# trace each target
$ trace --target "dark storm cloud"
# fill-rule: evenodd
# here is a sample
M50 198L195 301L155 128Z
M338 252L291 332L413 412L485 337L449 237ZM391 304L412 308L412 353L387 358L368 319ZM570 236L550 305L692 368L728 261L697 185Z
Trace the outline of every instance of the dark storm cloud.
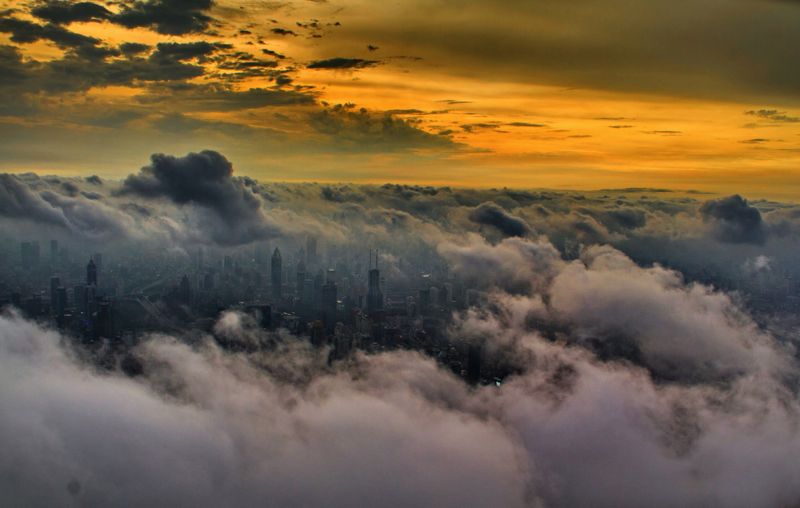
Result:
M79 187L75 181L49 181L27 180L14 175L0 174L0 217L16 221L20 220L63 229L81 238L102 241L130 238L138 235L130 217L111 206L98 202L95 197L86 197L79 191Z
M213 0L145 0L124 4L120 12L112 17L112 21L126 27L131 28L141 27L150 28L161 34L170 35L181 35L204 32L212 21L211 17L204 13L213 6Z
M190 153L182 158L157 153L151 156L151 164L142 168L139 173L127 176L118 195L136 195L147 199L165 198L178 205L195 205L212 213L220 222L208 224L210 237L216 242L228 244L240 244L277 235L276 228L264 215L260 200L253 188L255 184L251 180L233 177L233 166L224 156L214 151L207 150L199 153Z
M16 176L8 174L0 174L0 213L3 217L28 220L59 226L66 226L65 216L36 194L23 182Z
M495 203L491 202L486 202L471 211L469 215L469 219L474 222L479 224L491 226L497 229L505 236L525 236L532 233L531 227L522 219L508 213Z
M748 243L761 244L765 242L767 233L761 214L758 209L748 204L747 200L738 195L734 195L720 199L708 201L701 206L700 211L704 220L712 224L715 233L721 241L733 243Z
M31 9L31 14L39 18L55 24L66 24L77 22L99 21L109 19L113 13L101 5L89 2L75 2L58 0L54 0L37 5Z
M356 58L349 58L338 57L327 59L314 61L308 64L306 68L313 69L359 69L377 65L380 62L373 60L368 60Z

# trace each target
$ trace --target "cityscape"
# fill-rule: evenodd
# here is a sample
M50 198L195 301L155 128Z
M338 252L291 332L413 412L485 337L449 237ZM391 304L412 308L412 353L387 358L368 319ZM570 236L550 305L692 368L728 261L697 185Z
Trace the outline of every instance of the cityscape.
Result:
M323 255L315 237L309 237L306 242L284 258L279 247L270 250L267 243L227 255L200 247L187 260L164 257L130 257L104 264L102 253L92 253L82 271L80 261L71 259L71 249L52 239L45 255L38 241L21 242L18 267L6 267L4 287L13 289L0 302L65 333L91 352L106 343L118 352L134 346L146 333L194 331L212 333L217 317L225 310L236 310L248 315L266 332L283 328L295 336L309 340L314 347L330 347L330 360L345 358L356 349L374 353L399 348L423 351L471 382L500 382L499 372L485 369L481 378L480 352L460 342L450 342L446 336L450 314L485 303L487 295L452 278L443 265L429 273L421 273L415 284L390 285L381 277L379 249L366 254L331 251ZM265 347L269 344L228 344L220 337L223 347ZM49 290L35 290L48 278Z
M0 508L418 508L800 508L800 66L800 3L780 0L573 0L396 0L0 0Z

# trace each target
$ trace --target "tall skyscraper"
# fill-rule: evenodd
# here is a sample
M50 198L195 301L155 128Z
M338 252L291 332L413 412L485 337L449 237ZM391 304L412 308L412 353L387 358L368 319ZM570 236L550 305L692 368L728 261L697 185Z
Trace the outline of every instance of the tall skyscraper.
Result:
M87 300L87 291L86 286L82 285L76 285L73 290L73 296L75 304L75 308L79 314L86 314L87 312L88 301Z
M376 250L374 269L372 266L372 255L370 251L370 268L368 274L367 307L367 311L371 314L383 310L383 296L380 287L380 274L378 266L378 254Z
M57 316L62 316L66 313L67 305L67 291L65 287L59 286L56 290L56 299L55 312Z
M274 300L277 301L281 299L282 295L282 260L280 250L276 247L273 253L271 261L271 275L272 295Z
M94 260L90 258L89 262L86 269L86 284L89 286L97 286L97 267Z

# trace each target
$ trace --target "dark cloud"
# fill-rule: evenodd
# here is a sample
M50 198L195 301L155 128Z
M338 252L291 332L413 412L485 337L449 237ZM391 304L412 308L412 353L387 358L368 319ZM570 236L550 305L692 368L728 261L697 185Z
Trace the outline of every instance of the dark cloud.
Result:
M127 42L120 44L119 48L122 53L127 56L133 56L138 55L145 52L148 52L151 48L149 45L140 43Z
M284 59L287 57L284 55L279 53L272 50L266 48L262 48L262 53L272 56L279 59Z
M156 52L150 57L157 60L175 60L180 61L208 56L222 49L228 49L232 47L228 44L220 43L211 43L204 40L199 42L183 43L158 43L156 47Z
M90 2L75 2L59 0L52 0L35 6L31 9L31 13L35 16L39 18L55 24L67 24L75 22L82 22L108 20L112 14L110 11L101 5Z
M19 43L32 43L41 40L47 40L64 49L83 50L88 51L99 44L101 40L70 31L60 26L52 24L42 25L26 20L10 17L2 17L0 21L0 32L11 33L10 40Z
M211 17L205 14L213 5L213 0L145 0L123 5L121 11L113 17L112 21L128 28L144 27L152 29L161 34L170 35L182 35L206 31L212 21Z
M227 244L240 244L277 235L276 228L264 215L260 200L253 188L253 181L233 177L233 166L224 156L214 151L207 150L199 153L190 153L182 158L157 153L151 156L151 164L142 168L139 173L127 176L118 195L136 195L147 199L165 198L179 205L195 205L212 213L210 218L218 221L206 225L209 236L216 242Z
M522 219L508 213L494 202L488 202L480 205L471 211L469 215L469 219L478 224L491 226L495 228L505 236L525 236L532 233L531 227Z
M280 28L274 28L269 31L274 34L283 36L287 36L289 35L293 36L297 36L297 34L291 30Z
M306 68L313 69L358 69L375 66L379 63L378 61L355 58L349 58L337 57L328 59L314 61L308 64Z
M0 214L7 218L29 220L57 226L66 227L66 220L63 214L36 194L22 181L18 177L8 174L0 174Z
M703 204L700 209L703 219L713 225L715 234L722 242L739 243L747 243L762 244L766 241L767 231L761 215L758 209L748 204L747 200L738 195L734 195L720 199L708 201Z

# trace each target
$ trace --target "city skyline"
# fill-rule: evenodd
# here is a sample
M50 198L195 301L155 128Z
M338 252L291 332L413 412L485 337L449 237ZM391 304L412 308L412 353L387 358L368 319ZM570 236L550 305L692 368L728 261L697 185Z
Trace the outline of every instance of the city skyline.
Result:
M791 0L415 0L0 0L0 508L320 507L443 508L800 508L800 72L800 3Z

